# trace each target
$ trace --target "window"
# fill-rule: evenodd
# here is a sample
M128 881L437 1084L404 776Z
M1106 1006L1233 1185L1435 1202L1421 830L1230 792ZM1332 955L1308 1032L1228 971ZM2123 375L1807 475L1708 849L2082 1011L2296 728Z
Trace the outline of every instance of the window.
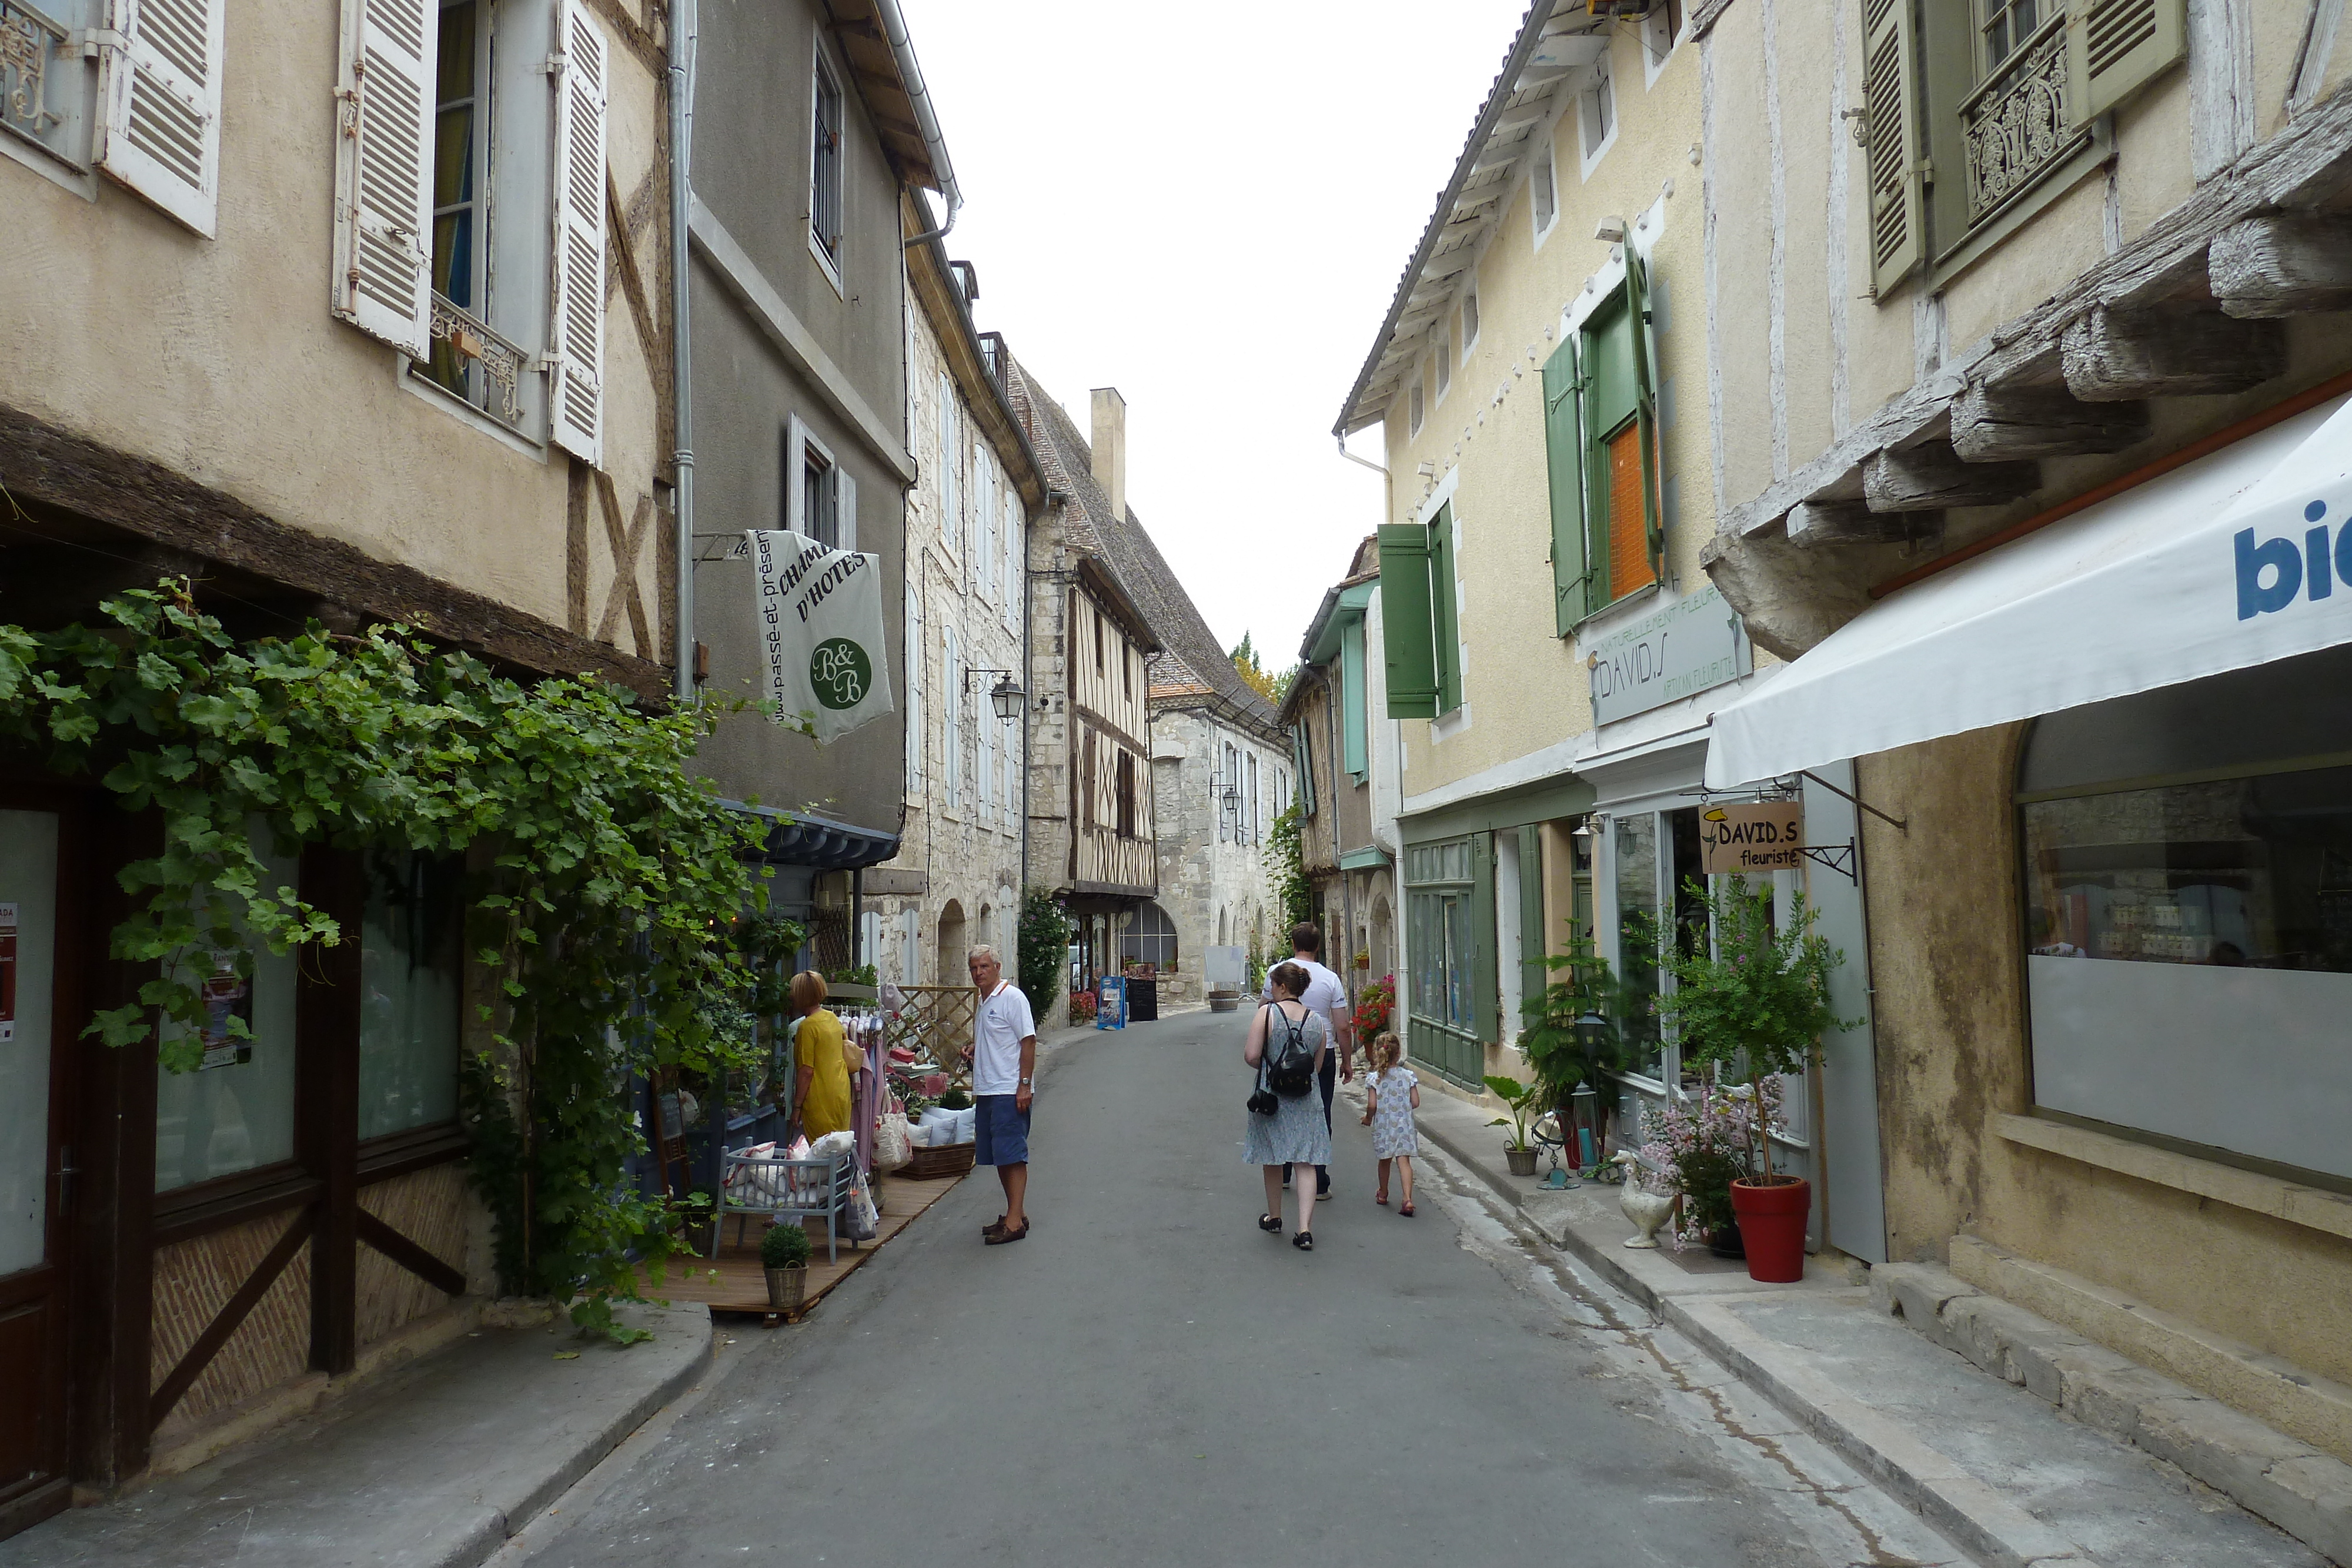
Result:
M984 444L975 444L971 457L975 493L973 517L975 539L971 561L971 580L984 599L993 588L991 568L994 559L994 521L997 509L995 471L992 455Z
M45 1L38 8L11 2L0 22L0 141L8 155L64 187L95 200L92 168L103 168L120 183L190 229L209 238L215 233L221 148L222 70L226 0L148 0L137 6L103 6L89 0ZM86 47L99 63L96 72L84 66Z
M1617 127L1613 94L1613 84L1609 57L1605 53L1592 63L1591 82L1577 98L1583 167L1587 174L1612 142Z
M1930 0L1918 9L1889 0L1863 0L1864 119L1874 285L1881 298L1922 264L1944 270L1965 264L2020 220L2105 158L2112 136L2103 118L2186 57L2186 0L2104 0L2089 25L2090 47L2069 47L2067 17L2085 8L2058 0Z
M1119 837L1133 839L1137 836L1136 768L1134 756L1121 747L1117 756L1117 831Z
M1680 38L1686 15L1685 0L1664 0L1654 7L1644 23L1643 36L1648 77L1653 80Z
M1566 636L1582 618L1659 580L1664 550L1647 269L1643 258L1627 247L1625 279L1559 345L1543 369L1543 388L1552 523L1551 556L1556 596L1556 634Z
M1428 524L1382 526L1378 529L1388 690L1388 717L1435 717L1462 705L1454 563L1454 526L1448 501Z
M952 556L961 558L965 549L959 464L961 451L960 413L951 380L943 372L939 380L939 410L938 493L940 507L939 527L941 542Z
M908 794L918 794L926 771L924 751L924 646L920 575L911 565L904 579L905 610L903 653L906 695L904 773Z
M1255 844L1260 841L1261 812L1259 759L1253 751L1246 758L1246 780L1243 809L1246 819L1247 842Z
M962 681L958 658L958 642L954 626L943 628L943 653L942 755L946 776L948 806L950 810L961 810L962 779L961 758Z
M1476 282L1474 278L1465 295L1460 308L1462 340L1462 352L1465 364L1470 350L1475 347L1479 329L1479 300Z
M1002 606L1003 622L1008 630L1018 630L1023 611L1023 576L1025 544L1024 517L1022 500L1011 476L1007 475L1003 497L1003 542Z
M362 1139L451 1122L456 1119L463 962L460 858L404 852L369 854L362 932L358 1134Z
M1125 681L1124 695L1126 700L1131 704L1135 697L1135 666L1140 663L1140 656L1133 652L1128 645L1122 643L1122 668Z
M488 320L488 203L490 106L488 5L482 0L457 0L441 7L436 80L431 258L433 289L443 299L479 319ZM425 372L431 381L473 402L482 399L489 381L484 361L462 351L455 334L436 334Z
M844 103L842 92L821 53L814 62L810 211L810 239L820 257L837 279L843 231L843 154Z
M1105 632L1105 619L1098 608L1089 606L1093 632L1095 669L1098 675L1104 674L1106 666Z
M1491 987L1479 984L1479 955L1492 953L1494 939L1491 834L1482 833L1407 847L1405 851L1410 960L1406 1002L1409 1056L1459 1082L1477 1084L1484 1075L1484 1044L1496 1029L1496 1002Z
M2343 1020L2352 1009L2352 767L2345 766L2345 736L2352 730L2352 648L2341 647L2049 716L2037 722L2021 758L2017 800L2034 1104L2048 1110L2197 1146L2198 1151L2352 1179L2352 1146L2343 1136L2341 1107L2352 1102L2352 1055L2345 1051Z
M1411 385L1409 396L1409 438L1417 437L1423 427L1425 414L1423 384L1417 376Z
M1442 334L1436 346L1435 361L1435 383L1436 396L1441 404L1450 386L1453 350L1450 336Z
M788 421L782 446L782 527L834 549L856 549L855 479L836 461L833 454L797 415Z
M1534 242L1539 246L1554 226L1558 217L1558 196L1555 162L1549 131L1543 133L1544 144L1536 160L1530 176L1531 219Z

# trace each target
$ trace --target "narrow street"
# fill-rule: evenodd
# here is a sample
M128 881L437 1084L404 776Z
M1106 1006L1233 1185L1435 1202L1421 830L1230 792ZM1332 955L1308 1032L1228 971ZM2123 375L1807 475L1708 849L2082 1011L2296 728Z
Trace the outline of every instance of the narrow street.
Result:
M664 1434L635 1442L505 1552L499 1564L728 1563L791 1545L794 1561L832 1564L1503 1563L1530 1552L1566 1564L1887 1564L1955 1560L1958 1555L1666 1332L1642 1330L1640 1314L1528 1255L1476 1196L1429 1160L1417 1218L1373 1206L1368 1134L1339 1116L1334 1199L1318 1207L1313 1255L1255 1230L1260 1178L1238 1156L1246 1076L1235 1059L1244 1016L1198 1012L1069 1045L1049 1058L1036 1113L1030 1239L990 1249L978 1230L998 1212L996 1182L980 1170L855 1275L805 1324L763 1333L743 1322L710 1393Z

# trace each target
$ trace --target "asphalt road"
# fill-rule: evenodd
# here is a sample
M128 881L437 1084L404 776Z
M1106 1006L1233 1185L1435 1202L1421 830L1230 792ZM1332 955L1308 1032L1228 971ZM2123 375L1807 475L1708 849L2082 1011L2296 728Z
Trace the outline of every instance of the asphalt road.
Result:
M1529 1261L1437 1172L1413 1220L1374 1206L1368 1134L1339 1117L1332 1201L1318 1206L1312 1255L1256 1229L1261 1178L1239 1156L1250 1075L1238 1061L1240 1017L1199 1013L1094 1038L1055 1053L1035 1107L1028 1239L986 1249L978 1233L1001 1207L991 1173L977 1171L793 1329L740 1327L722 1383L591 1498L573 1498L535 1529L531 1564L696 1565L781 1560L847 1568L995 1564L1245 1565L1770 1564L1922 1562L1851 1475L1801 1475L1788 1442L1739 1433L1721 1397L1529 1279Z

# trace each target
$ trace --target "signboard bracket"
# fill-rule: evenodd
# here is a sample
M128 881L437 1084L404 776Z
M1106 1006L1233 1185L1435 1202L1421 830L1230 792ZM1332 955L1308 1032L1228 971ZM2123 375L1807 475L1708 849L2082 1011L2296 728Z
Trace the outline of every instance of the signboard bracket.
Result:
M1843 875L1858 886L1857 845L1851 838L1845 845L1798 846L1796 852L1832 872Z
M1800 770L1790 778L1809 779L1859 808L1885 821L1900 831L1907 832L1907 823L1866 802L1857 796L1808 770ZM1790 782L1780 786L1793 793L1799 787Z

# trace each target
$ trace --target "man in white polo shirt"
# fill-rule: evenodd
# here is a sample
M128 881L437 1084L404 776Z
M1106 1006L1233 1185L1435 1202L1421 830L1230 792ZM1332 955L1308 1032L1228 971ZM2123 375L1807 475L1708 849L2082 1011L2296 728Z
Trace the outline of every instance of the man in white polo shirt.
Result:
M1024 1239L1030 1228L1024 1207L1028 1156L1027 1143L1034 1088L1036 1035L1032 1009L1024 992L1003 977L1001 960L992 946L979 944L969 950L968 966L972 982L981 993L972 1047L967 1054L972 1071L971 1090L975 1103L975 1163L996 1166L1007 1209L993 1225L983 1228L983 1241L993 1246Z
M1300 923L1290 932L1295 952L1290 961L1307 972L1309 987L1297 999L1323 1018L1334 1050L1326 1051L1318 1081L1328 1133L1336 1081L1351 1082L1353 1048L1351 1010L1345 987L1336 973L1318 961L1323 939L1319 928L1312 923ZM1317 1166L1318 1201L1329 1197L1328 1166ZM1270 978L1265 987L1264 1000L1273 1000ZM1285 1180L1287 1186L1289 1172L1286 1166Z

